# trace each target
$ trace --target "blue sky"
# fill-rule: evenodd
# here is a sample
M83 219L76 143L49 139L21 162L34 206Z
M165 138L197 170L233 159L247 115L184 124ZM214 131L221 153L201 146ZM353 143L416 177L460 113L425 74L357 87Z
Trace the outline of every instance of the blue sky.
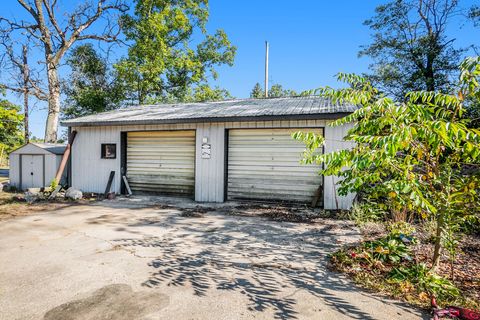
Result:
M334 78L337 71L362 73L368 70L369 58L357 58L359 47L370 42L370 30L361 23L373 15L375 7L386 1L372 0L367 1L349 0L328 1L324 0L305 0L301 1L283 0L210 0L210 18L207 29L212 33L220 28L225 30L233 44L238 47L234 67L222 67L218 70L220 75L216 84L229 90L234 97L241 98L247 97L256 82L263 83L264 65L264 43L267 39L270 44L270 83L279 83L288 88L300 91L327 85L338 86ZM459 45L479 42L480 29L474 29L469 25L462 26L456 25L451 28ZM46 114L45 107L40 104L32 112L30 125L33 136L43 137ZM21 10L14 0L3 3L2 15L10 16L18 15ZM463 6L470 6L476 0L463 0ZM8 98L21 104L21 99L9 94ZM59 4L71 2L64 0Z

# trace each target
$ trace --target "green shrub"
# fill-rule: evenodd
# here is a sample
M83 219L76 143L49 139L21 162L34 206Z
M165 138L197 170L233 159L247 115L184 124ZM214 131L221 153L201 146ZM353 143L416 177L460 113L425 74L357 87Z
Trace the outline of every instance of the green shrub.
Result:
M460 227L462 231L468 234L480 234L480 216L477 216L471 215L467 217L466 217L464 221L462 223Z
M399 263L402 259L407 260L411 260L411 251L409 247L405 244L399 240L393 238L387 237L378 240L365 242L363 246L371 255L374 259L383 262L389 262L394 264Z
M395 237L397 238L401 235L408 236L412 236L415 234L416 230L414 226L406 222L400 221L402 222L395 222L387 224L387 230L388 230L391 237Z
M458 297L460 293L458 289L447 279L440 276L431 271L424 263L420 264L415 264L409 267L402 267L394 268L389 275L389 281L396 283L400 283L411 282L416 288L417 292L425 292L432 294L441 299L452 297Z
M381 221L385 219L386 213L384 209L382 209L382 205L378 205L377 203L369 202L358 203L354 204L349 214L349 219L353 220L357 225L362 225L368 222L376 222Z
M52 191L55 190L58 185L58 183L56 179L53 179L50 183L50 187Z

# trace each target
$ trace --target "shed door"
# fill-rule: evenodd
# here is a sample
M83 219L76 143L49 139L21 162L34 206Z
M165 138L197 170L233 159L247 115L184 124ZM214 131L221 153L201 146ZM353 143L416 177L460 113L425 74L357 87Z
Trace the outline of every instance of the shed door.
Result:
M21 178L22 176L21 185L21 189L34 188L40 188L45 186L44 175L44 155L21 155Z
M323 178L318 173L320 166L316 165L303 165L299 163L305 147L303 143L295 140L291 137L292 132L305 131L323 134L323 130L319 128L293 128L291 129L243 129L229 130L228 175L228 199L280 200L307 203L311 202L315 194L323 182Z
M195 131L191 130L187 131L165 131L131 132L127 133L127 177L131 188L133 192L152 192L162 194L193 196L194 192L194 171L195 149Z

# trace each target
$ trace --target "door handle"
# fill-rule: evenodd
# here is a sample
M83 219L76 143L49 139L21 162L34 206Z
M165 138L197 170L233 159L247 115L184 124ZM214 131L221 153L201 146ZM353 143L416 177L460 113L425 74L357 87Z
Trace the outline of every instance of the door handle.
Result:
M34 175L32 171L31 173L32 177Z

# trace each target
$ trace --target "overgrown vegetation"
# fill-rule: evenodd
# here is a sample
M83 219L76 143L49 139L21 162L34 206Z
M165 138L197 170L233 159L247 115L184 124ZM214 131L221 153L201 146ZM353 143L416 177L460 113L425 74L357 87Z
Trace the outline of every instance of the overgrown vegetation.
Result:
M423 247L422 240L417 238L413 226L407 223L401 223L401 225L394 225L389 233L372 241L366 241L355 247L345 248L331 255L331 264L334 269L348 274L358 283L363 286L409 302L422 307L429 307L432 294L444 305L460 305L470 308L480 308L477 284L463 282L449 276L446 269L435 272L425 260L421 253ZM470 261L477 264L477 271L480 266L480 261L471 260ZM480 258L477 252L476 258Z
M444 291L435 291L435 285L447 284L435 274L441 267L442 257L446 255L453 270L463 232L477 223L480 211L479 191L480 181L480 131L469 126L470 120L465 117L465 101L479 101L480 57L466 59L461 66L457 94L421 91L408 93L405 99L396 100L383 94L364 78L353 74L339 74L338 79L347 83L349 88L337 90L328 87L319 89L315 93L337 102L358 105L359 109L352 114L334 122L333 126L353 124L345 139L355 143L350 150L341 150L326 154L317 153L324 143L323 138L312 133L295 132L294 137L307 145L303 162L325 164L321 174L341 176L341 181L338 190L340 194L359 192L361 201L352 214L358 222L372 221L399 222L429 223L433 232L430 239L433 243L430 259L413 264L406 258L412 255L403 240L408 239L411 230L404 229L393 232L387 237L363 244L360 254L373 270L383 270L385 262L390 264L392 275L389 281L394 279L402 285L406 283L416 283L415 289L426 293L447 297ZM457 296L459 291L449 288L450 296ZM426 286L420 277L425 277L433 286ZM347 259L343 259L345 263L352 263Z
M0 101L0 167L7 167L8 154L23 143L23 116L20 112L22 108L4 99Z

